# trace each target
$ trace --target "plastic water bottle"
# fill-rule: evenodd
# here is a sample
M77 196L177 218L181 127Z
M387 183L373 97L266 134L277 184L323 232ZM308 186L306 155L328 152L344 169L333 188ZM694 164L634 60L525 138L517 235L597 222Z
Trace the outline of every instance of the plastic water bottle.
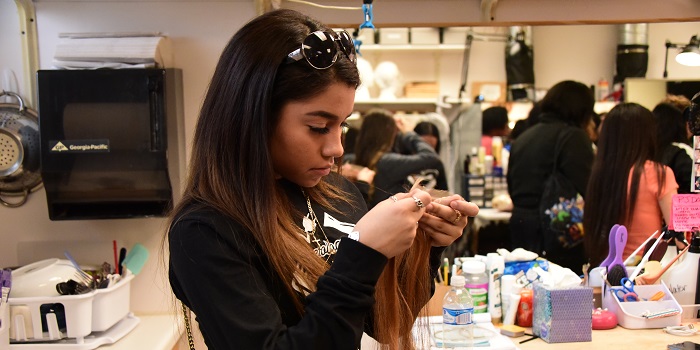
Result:
M464 276L458 275L453 275L450 281L451 289L445 296L443 300L443 330L440 336L435 337L438 346L447 347L468 346L472 346L474 325L473 317L474 311L472 298L469 292L465 287L465 280Z

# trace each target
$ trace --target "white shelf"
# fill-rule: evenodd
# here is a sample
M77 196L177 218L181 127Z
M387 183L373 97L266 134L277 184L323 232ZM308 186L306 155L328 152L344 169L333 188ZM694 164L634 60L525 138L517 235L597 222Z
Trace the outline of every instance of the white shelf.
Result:
M369 44L362 44L360 47L360 53L372 52L387 51L435 51L448 52L452 51L456 52L459 51L463 51L465 46L458 44L439 44L435 45L417 44L395 45Z
M354 111L364 112L373 108L382 108L394 111L419 112L435 112L438 107L438 98L401 98L394 100L381 100L377 99L361 100L356 100ZM459 104L458 100L454 98L448 98L446 102L447 104L444 108L450 108L455 106L455 104ZM465 100L464 103L468 103L470 102Z

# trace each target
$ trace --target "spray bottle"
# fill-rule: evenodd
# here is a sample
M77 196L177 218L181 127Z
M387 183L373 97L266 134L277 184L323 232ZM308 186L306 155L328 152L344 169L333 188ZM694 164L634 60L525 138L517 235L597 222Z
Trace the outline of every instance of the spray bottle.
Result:
M690 247L682 260L670 268L662 277L662 281L666 284L676 300L681 305L690 305L695 304L696 292L696 287L698 279L698 268L700 261L700 236L695 231L690 243Z

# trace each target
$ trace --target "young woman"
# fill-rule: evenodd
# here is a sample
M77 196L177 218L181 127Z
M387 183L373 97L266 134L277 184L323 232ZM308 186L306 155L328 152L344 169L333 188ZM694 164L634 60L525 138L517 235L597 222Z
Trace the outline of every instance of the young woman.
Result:
M467 216L474 216L479 208L454 195L433 203L427 193L418 189L395 195L368 212L356 187L330 169L343 154L341 138L346 119L352 113L355 89L360 85L351 38L344 32L336 33L311 18L290 10L277 10L253 19L235 34L221 55L201 109L194 136L190 167L183 199L174 210L168 234L170 283L175 296L195 314L208 349L357 349L364 330L392 349L412 348L410 328L424 304L428 301L442 250L461 235Z
M584 217L585 247L591 266L598 266L608 253L608 237L611 227L615 224L626 225L628 236L623 256L627 257L654 232L662 228L664 220L669 224L672 196L677 193L677 186L671 169L654 161L656 153L656 122L652 112L640 105L633 103L625 103L616 106L607 114L599 138L598 149L586 194Z
M374 109L366 113L362 118L362 123L355 148L355 154L347 158L351 163L367 168L375 172L373 181L367 185L358 186L371 209L394 193L403 191L404 187L412 185L408 178L418 175L431 184L427 187L443 190L447 190L447 182L444 167L436 151L417 134L412 131L400 132L397 123L390 112L380 109ZM403 153L393 152L392 148L400 149Z
M556 163L557 169L571 184L579 194L584 196L594 157L591 140L585 130L589 123L594 111L594 99L591 90L584 84L574 81L563 81L553 85L541 101L539 118L536 124L527 128L512 144L507 176L508 190L514 205L510 222L512 248L520 247L544 255L548 259L575 272L580 273L585 260L584 250L581 244L565 249L542 222L540 205L547 180ZM576 223L570 227L577 227Z

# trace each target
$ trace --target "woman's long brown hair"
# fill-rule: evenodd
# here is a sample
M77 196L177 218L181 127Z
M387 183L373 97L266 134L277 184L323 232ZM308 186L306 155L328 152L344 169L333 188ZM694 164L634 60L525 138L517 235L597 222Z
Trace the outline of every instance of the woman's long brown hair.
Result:
M584 209L584 242L587 255L592 266L596 266L603 260L608 251L608 239L609 231L614 224L623 224L633 219L640 181L646 162L654 159L656 152L656 124L653 114L646 108L635 103L624 103L614 107L606 116L598 141L598 148L586 194ZM665 172L661 164L655 162L654 166L661 192L665 181ZM628 190L628 181L631 171L632 175Z
M390 259L377 285L376 294L377 303L374 310L374 316L375 338L382 343L385 349L415 349L412 333L413 324L431 297L431 281L428 261L431 248L430 238L420 229L413 244L409 250Z
M295 50L310 32L331 29L310 18L292 10L276 10L253 19L236 33L223 51L204 100L195 130L188 176L182 201L174 208L173 221L192 205L200 205L212 208L240 223L254 238L266 255L276 274L281 278L288 294L292 296L299 312L303 314L303 296L296 292L294 286L315 286L319 278L329 267L299 235L299 228L293 219L294 208L275 178L269 147L270 139L277 124L282 107L291 101L302 101L318 94L332 84L340 82L356 88L360 82L357 67L342 54L331 68L324 70L313 69L304 60L289 64L284 63L287 54ZM419 308L427 301L426 295L430 294L429 274L421 271L427 270L429 245L418 239L413 248L396 259L385 272L377 288L376 310L381 310L380 317L376 317L375 332L392 350L405 349L404 344L410 344L410 328ZM313 200L331 210L330 200L348 200L346 194L332 184L322 181L317 186L305 190Z

